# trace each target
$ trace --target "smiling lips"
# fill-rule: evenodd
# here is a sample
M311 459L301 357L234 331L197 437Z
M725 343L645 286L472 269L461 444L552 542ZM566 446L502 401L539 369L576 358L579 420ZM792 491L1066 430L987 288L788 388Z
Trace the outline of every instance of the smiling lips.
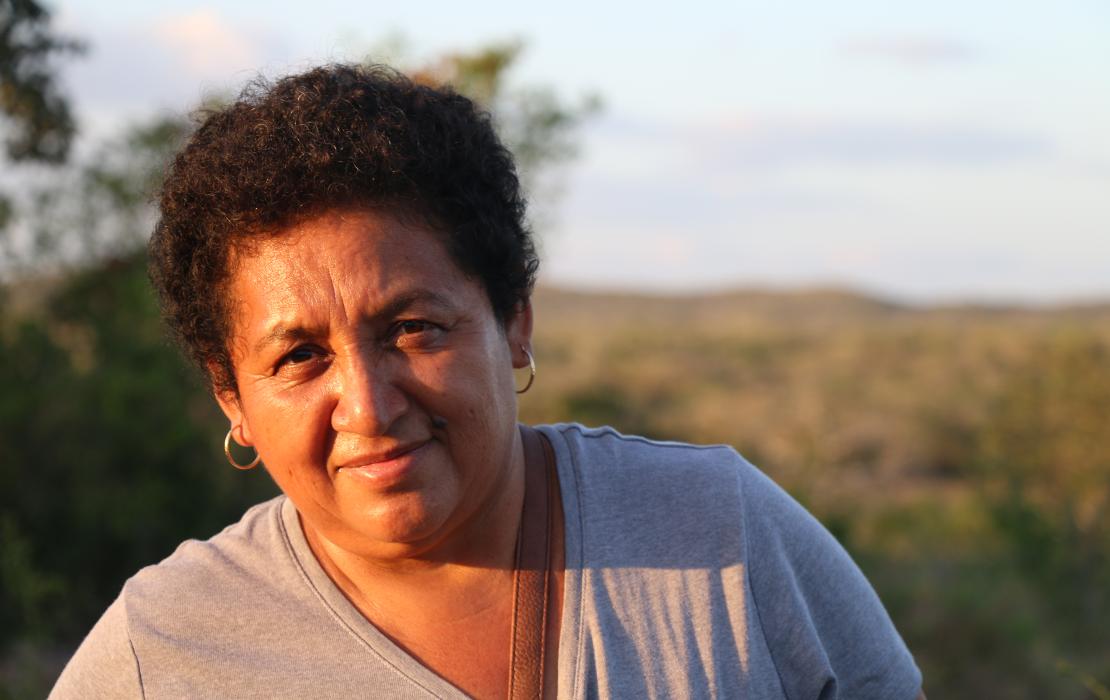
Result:
M359 454L346 460L335 469L337 474L345 473L379 481L392 481L403 477L414 465L420 452L431 442L430 438L425 440L403 444L385 451L369 452Z

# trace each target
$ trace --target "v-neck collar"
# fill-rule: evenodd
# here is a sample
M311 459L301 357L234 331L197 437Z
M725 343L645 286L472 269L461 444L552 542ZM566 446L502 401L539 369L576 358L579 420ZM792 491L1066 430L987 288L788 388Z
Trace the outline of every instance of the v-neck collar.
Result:
M281 510L283 530L298 565L321 602L328 609L339 625L362 642L371 653L434 697L458 699L464 699L468 697L457 688L425 666L383 634L360 613L328 576L311 551L304 534L297 511L291 500L285 497Z
M362 643L370 653L434 697L455 699L468 698L462 691L427 667L387 637L362 615L328 576L311 551L304 534L297 511L291 500L284 498L281 507L281 520L283 532L292 554L307 583L338 624ZM577 481L572 457L560 432L545 426L540 428L555 450L564 515L564 535L565 559L563 583L563 600L558 660L559 698L575 697L580 643L582 566L580 519L577 494Z

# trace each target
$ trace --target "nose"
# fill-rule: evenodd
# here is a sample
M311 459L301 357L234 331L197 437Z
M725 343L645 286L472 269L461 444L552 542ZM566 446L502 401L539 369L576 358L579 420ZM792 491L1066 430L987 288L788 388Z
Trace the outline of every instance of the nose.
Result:
M407 410L409 403L405 393L397 384L398 373L391 368L389 358L377 356L371 353L361 352L350 355L342 361L336 387L337 395L331 421L333 429L339 433L350 433L367 436L378 436L387 434L392 424Z

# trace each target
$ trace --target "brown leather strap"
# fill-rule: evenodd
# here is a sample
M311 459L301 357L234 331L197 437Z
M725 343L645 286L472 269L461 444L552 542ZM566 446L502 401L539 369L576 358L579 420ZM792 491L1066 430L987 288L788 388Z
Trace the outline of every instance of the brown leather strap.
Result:
M549 600L552 583L551 576L553 499L558 497L554 455L549 442L536 429L520 425L525 459L525 495L517 543L509 685L509 697L514 699L541 698L544 686L545 643Z

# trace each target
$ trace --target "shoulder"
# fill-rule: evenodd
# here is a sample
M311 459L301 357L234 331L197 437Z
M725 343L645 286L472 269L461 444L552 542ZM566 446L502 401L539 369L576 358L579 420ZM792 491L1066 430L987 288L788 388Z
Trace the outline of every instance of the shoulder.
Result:
M50 700L65 700L94 697L137 698L143 696L137 658L131 643L122 599L117 599L106 611L88 635L75 655L66 666L49 695Z
M703 481L739 476L738 470L751 467L728 445L697 445L680 442L655 440L643 437L623 434L610 427L590 428L574 423L538 427L555 443L557 452L571 460L576 472L584 479L601 482L620 482L630 477L647 478L665 483L689 480Z
M805 509L764 476L750 483L750 506L745 520L748 548L748 575L753 607L788 697L822 696L832 688L838 697L879 698L913 698L921 687L921 674L872 586L841 544ZM826 673L815 675L804 672L816 665L826 669Z
M817 550L826 549L834 557L847 556L823 526L788 493L728 445L697 445L622 434L610 427L588 428L578 424L560 424L538 427L551 439L561 464L560 477L568 477L582 508L629 515L639 512L658 523L664 513L667 528L688 519L700 525L703 534L709 526L719 526L714 535L740 530L747 539L754 539L748 555L786 557L805 567Z
M692 566L709 566L716 562L734 561L743 556L743 519L747 490L746 483L758 472L728 445L703 446L624 435L611 428L589 428L576 424L539 426L555 447L565 505L569 498L572 511L578 516L585 556L594 563L638 561L645 566L688 564Z
M263 622L276 605L291 604L307 590L304 574L292 550L285 522L291 505L283 495L249 509L239 521L208 540L190 540L181 544L173 554L158 564L143 569L124 584L121 597L134 642L140 653L181 644L203 644L207 640L222 640L228 636L229 626L240 627Z
M821 525L792 497L729 445L697 445L622 434L610 427L588 428L578 424L539 426L551 440L562 465L560 477L570 482L563 487L572 489L587 524L601 520L607 529L625 523L638 532L651 532L655 542L679 539L684 544L712 541L717 548L727 547L729 556L744 558L798 551L800 558L807 558L815 547L831 547L841 551ZM766 546L767 537L782 545L781 550ZM751 548L748 540L760 540Z
M271 588L273 579L281 579L281 566L274 566L286 548L280 519L284 498L280 497L248 509L240 521L206 541L187 540L162 562L142 569L124 584L120 594L86 637L65 668L50 697L137 697L148 691L151 677L164 666L182 669L180 659L202 654L204 644L218 644L227 637L228 629L241 623L252 592Z
M609 526L630 518L658 536L663 529L668 537L722 540L738 539L736 547L754 575L758 571L785 567L805 578L849 561L848 555L824 527L803 507L771 479L727 445L696 445L624 435L609 427L587 428L577 424L560 424L541 428L554 442L558 456L568 464L565 471L573 481L580 507L587 515L594 514Z
M774 671L788 697L819 697L831 682L840 696L868 698L913 697L920 685L920 675L876 594L845 550L811 514L774 482L728 446L698 446L622 435L611 428L591 429L573 423L541 427L556 449L568 517L575 516L583 569L674 571L743 571L742 593L749 615L752 650L765 643Z
M752 499L792 500L755 467L728 445L700 445L671 441L663 441L623 434L610 427L588 428L578 424L557 424L539 427L552 441L558 456L565 461L584 496L603 499L613 496L635 496L642 507L650 507L656 499L665 499L664 505L673 510L684 503L735 508Z
M145 680L171 678L204 678L227 660L223 658L245 638L263 647L280 633L273 628L275 618L294 625L302 619L315 597L291 548L285 522L292 505L282 496L249 509L240 521L206 541L191 540L181 544L169 558L142 570L126 582L119 597L132 645Z
M148 603L176 601L173 606L178 608L183 596L215 601L227 591L248 587L273 576L274 560L287 556L288 546L281 520L282 507L286 499L280 496L250 508L239 521L206 540L186 540L168 557L157 564L143 568L124 585L123 598L131 610Z

